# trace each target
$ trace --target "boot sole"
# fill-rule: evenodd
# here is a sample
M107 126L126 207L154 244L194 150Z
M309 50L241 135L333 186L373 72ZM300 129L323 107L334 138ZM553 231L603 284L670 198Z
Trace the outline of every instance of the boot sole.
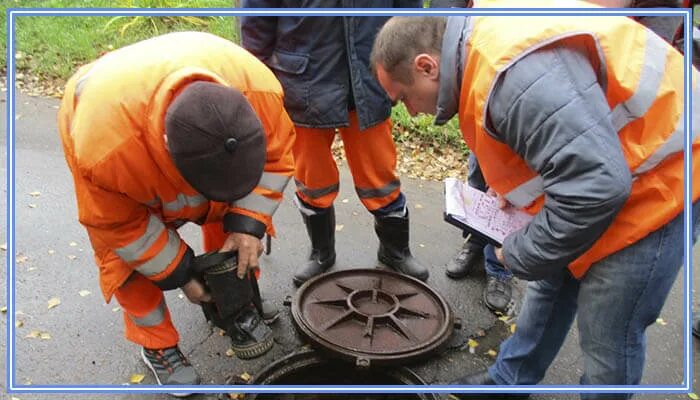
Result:
M413 277L420 280L424 282L429 278L429 272L426 271L426 275L416 276L407 273L403 271L399 268L394 267L391 262L387 258L379 256L378 255L378 259L380 263L389 268L395 271L405 275Z
M460 280L465 278L469 276L470 273L469 272L458 274L452 273L446 270L445 272L446 276L452 279L456 280Z
M271 332L263 341L249 346L241 347L232 344L231 348L232 348L236 355L240 359L251 359L256 358L261 356L267 352L273 347L274 343L274 338Z
M142 359L148 368L150 369L154 376L159 386L166 386L161 383L161 382L154 368L150 362L146 357L142 349L141 354ZM194 394L195 393L169 393L170 396L181 398L188 397Z

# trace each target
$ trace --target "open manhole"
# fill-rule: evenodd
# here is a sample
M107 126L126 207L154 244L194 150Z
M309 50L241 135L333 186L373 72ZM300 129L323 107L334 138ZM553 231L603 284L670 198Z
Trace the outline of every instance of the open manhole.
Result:
M360 367L368 367L372 365L397 365L423 358L445 345L453 331L454 317L449 305L439 294L420 280L390 271L374 269L352 269L333 272L315 277L300 287L292 301L292 316L299 331L317 348L333 357L351 362Z
M358 369L352 365L327 359L312 350L305 350L290 355L270 365L257 374L250 383L256 385L360 385L364 386L373 385L422 385L426 384L419 376L407 368ZM293 394L289 393L245 394L245 400L351 400L435 400L440 399L435 394L425 393L368 394L335 394L325 393L321 394L307 393Z

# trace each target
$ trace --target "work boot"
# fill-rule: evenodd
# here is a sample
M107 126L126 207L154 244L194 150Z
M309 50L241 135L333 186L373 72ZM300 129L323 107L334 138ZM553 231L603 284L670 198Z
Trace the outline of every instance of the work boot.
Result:
M313 215L307 215L302 212L302 216L307 229L307 232L311 240L312 249L307 262L296 270L293 280L296 286L299 286L309 279L324 272L334 265L336 258L335 247L335 219L334 206Z
M500 279L494 276L487 276L487 281L486 286L483 292L483 300L486 306L493 312L500 312L505 314L512 297L512 278L504 279Z
M407 209L404 216L375 216L375 230L380 242L378 252L378 259L382 263L401 273L414 277L423 281L427 280L429 273L428 269L417 260L411 253L409 245L409 217Z
M459 399L520 399L528 399L530 395L528 394L512 393L498 393L488 392L488 394L482 393L452 393L453 396ZM491 377L487 371L482 371L473 374L467 375L457 379L456 381L450 383L450 385L471 386L477 385L481 386L496 385L496 383Z
M264 323L268 325L272 324L278 319L279 315L279 309L270 301L266 299L262 299L261 303L262 305L262 311L261 315Z
M475 243L472 241L467 241L457 255L447 263L445 274L452 279L460 279L469 275L476 265L483 261L483 255L484 245Z
M199 385L201 380L195 369L189 362L177 346L161 349L148 349L144 347L141 350L142 359L153 373L157 381L158 385ZM171 395L177 397L186 397L193 393L172 393Z

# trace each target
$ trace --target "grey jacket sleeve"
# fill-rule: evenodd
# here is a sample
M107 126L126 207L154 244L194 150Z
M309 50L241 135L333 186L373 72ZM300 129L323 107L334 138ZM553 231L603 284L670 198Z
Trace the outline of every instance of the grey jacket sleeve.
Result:
M564 47L557 43L527 55L503 73L493 92L488 108L493 137L505 143L526 161L529 166L543 178L545 198L544 206L527 227L508 236L504 242L503 251L506 266L517 276L529 280L537 280L565 267L593 245L610 224L629 196L631 188L631 177L618 137L609 120L610 110L601 86L584 50Z

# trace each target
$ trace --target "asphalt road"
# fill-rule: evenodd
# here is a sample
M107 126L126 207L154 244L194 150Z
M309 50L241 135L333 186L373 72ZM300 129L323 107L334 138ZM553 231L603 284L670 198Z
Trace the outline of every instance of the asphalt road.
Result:
M16 101L16 160L15 187L17 265L15 271L16 319L23 324L16 329L15 376L17 385L124 385L132 374L146 374L143 384L155 383L140 359L138 347L123 338L122 318L115 301L105 304L98 288L97 275L86 234L78 222L72 181L63 156L56 125L57 100L18 95ZM446 279L442 267L461 244L460 232L442 221L442 183L401 179L411 210L411 240L413 253L431 266L429 284L444 296L465 324L454 340L455 347L481 329L488 333L475 355L456 347L412 367L427 383L446 383L458 376L486 367L492 359L484 354L486 346L495 345L508 333L505 327L482 305L483 272L460 282ZM181 347L204 378L205 383L223 384L228 376L245 372L253 375L274 360L301 348L304 344L294 332L289 311L284 308L282 318L274 327L277 343L271 352L258 360L244 361L226 356L227 340L208 327L199 309L173 291L166 295L175 324L181 334ZM292 191L290 186L286 199L274 217L279 237L274 241L272 254L264 257L260 286L263 294L281 307L284 298L295 293L291 278L295 264L305 259L308 243L301 219L290 200ZM680 275L661 315L663 322L649 327L647 361L643 384L680 384L683 376L683 279ZM341 191L336 203L338 224L344 226L337 234L338 269L376 266L377 241L372 228L372 218L357 200L347 168L341 167ZM577 384L581 372L581 359L573 329L543 384ZM0 180L6 181L5 102L0 107L3 134L0 138ZM198 227L187 225L179 231L197 252L201 251ZM68 399L81 398L74 394L12 394L19 399ZM116 395L93 395L82 398L140 399L142 394ZM557 399L578 398L574 394L539 394L533 399ZM639 395L645 398L687 399L687 395ZM697 350L694 354L696 392L698 387L699 354ZM37 330L49 335L47 339L25 337ZM60 299L61 304L49 310L46 302L55 297ZM4 305L6 275L1 275L0 280ZM5 195L0 212L6 222ZM0 243L8 241L3 228L0 232ZM694 276L694 287L700 287L699 273ZM5 370L5 358L1 358L0 369ZM697 247L693 257L700 262ZM0 324L4 331L7 322L3 319ZM6 349L4 334L0 343ZM151 398L170 398L166 394ZM200 394L197 398L215 398ZM81 291L91 292L83 297Z

